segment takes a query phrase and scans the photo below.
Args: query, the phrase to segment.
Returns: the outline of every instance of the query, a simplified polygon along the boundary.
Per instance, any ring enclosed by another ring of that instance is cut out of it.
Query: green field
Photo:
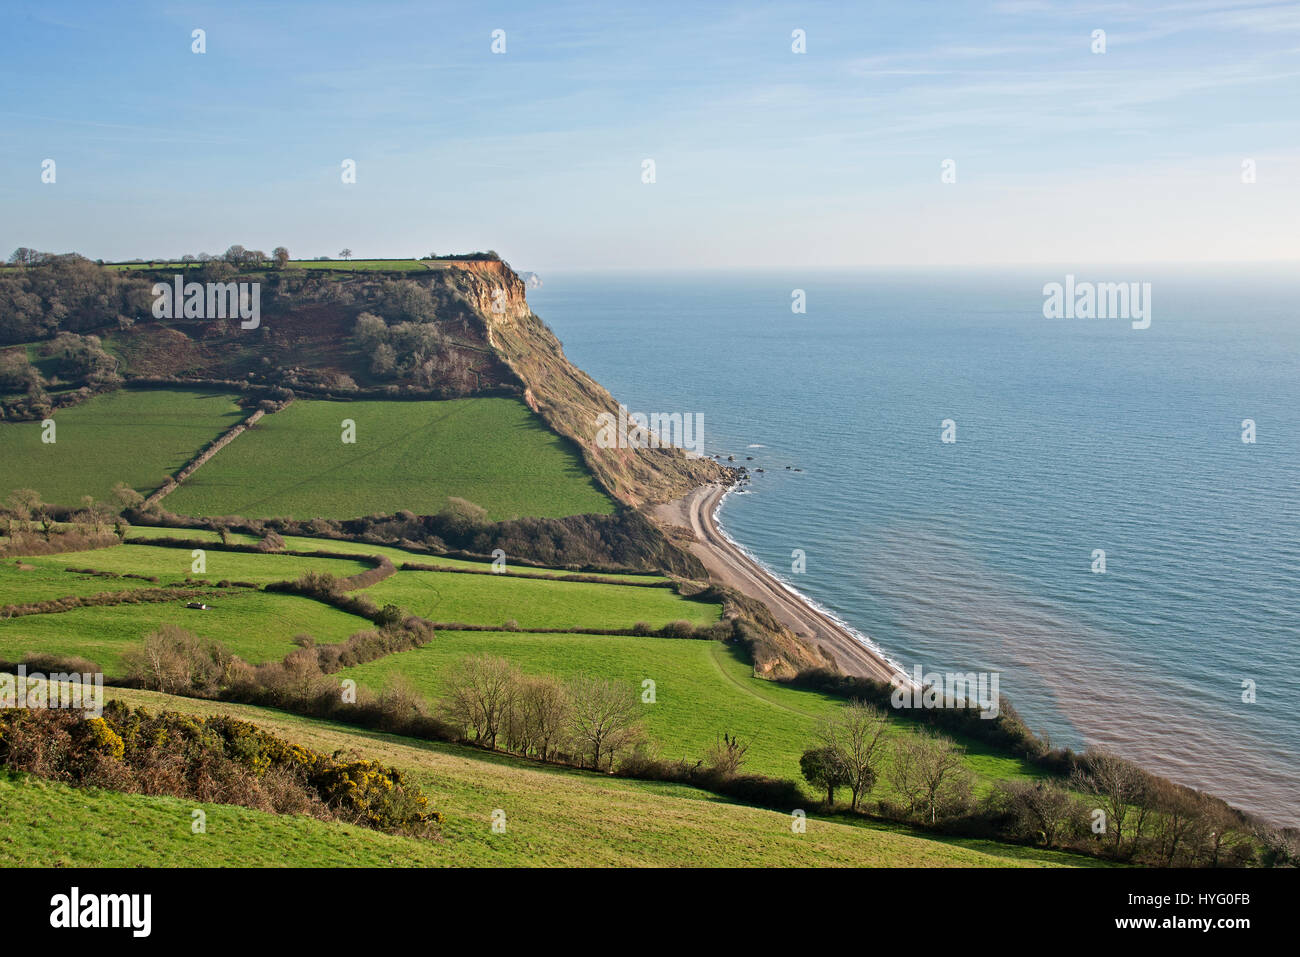
[[[118,481],[146,494],[156,489],[218,435],[238,423],[246,414],[237,406],[232,395],[188,390],[120,390],[92,398],[78,405],[54,412],[56,442],[43,444],[41,422],[0,423],[1,499],[17,488],[34,488],[49,503],[77,506],[84,495],[107,500]]]
[[[295,649],[290,639],[301,633],[311,634],[321,642],[342,642],[352,634],[373,627],[369,621],[305,598],[282,594],[243,590],[210,590],[199,599],[213,606],[208,610],[188,610],[181,601],[81,608],[66,612],[0,619],[0,659],[18,661],[31,652],[84,657],[98,664],[108,676],[120,676],[122,655],[141,646],[144,636],[165,624],[176,624],[203,637],[218,640],[250,664],[279,659]]]
[[[125,544],[102,549],[23,558],[23,562],[39,569],[86,568],[123,574],[136,574],[157,577],[160,585],[178,582],[187,577],[201,578],[214,582],[225,580],[262,584],[295,579],[307,571],[326,572],[342,578],[368,570],[372,565],[358,560],[304,557],[203,549],[206,572],[192,572],[192,550],[140,544]],[[131,586],[118,579],[103,578],[100,591],[112,591]]]
[[[613,503],[593,482],[579,456],[522,403],[505,397],[422,402],[378,401],[341,402],[300,400],[264,419],[212,459],[164,501],[171,512],[195,515],[241,515],[246,517],[347,518],[406,509],[423,515],[441,511],[449,497],[461,497],[484,507],[493,521],[524,516],[552,517],[613,511]],[[347,418],[356,422],[356,444],[343,444],[341,423]]]
[[[424,272],[432,268],[440,268],[440,264],[435,261],[423,261],[411,259],[398,259],[396,260],[308,260],[290,261],[288,265],[290,269],[326,270],[335,271],[381,271]]]
[[[427,866],[436,863],[438,845],[380,833],[364,828],[319,821],[304,815],[279,815],[233,806],[96,789],[79,789],[41,778],[0,770],[0,814],[8,825],[0,833],[0,866],[13,867],[324,867]],[[206,834],[191,834],[192,812],[199,808],[205,813]]]
[[[128,541],[135,539],[157,539],[168,538],[192,541],[218,543],[222,541],[220,533],[209,529],[193,528],[175,528],[156,526],[144,526],[134,525],[129,527],[126,537]],[[254,545],[261,541],[258,536],[241,533],[229,533],[231,542],[235,544]]]
[[[721,605],[684,598],[667,588],[526,579],[507,576],[474,575],[451,572],[400,571],[365,590],[365,594],[378,604],[392,603],[436,622],[497,626],[513,619],[524,629],[567,628],[630,628],[640,621],[657,628],[679,619],[706,626],[720,619]]]
[[[318,260],[290,260],[285,268],[339,271],[381,271],[420,272],[447,268],[460,264],[454,260],[427,260],[407,259],[377,260]],[[118,271],[135,271],[184,270],[201,268],[206,264],[197,262],[145,262],[141,263],[106,263],[106,268]],[[265,265],[240,272],[262,272],[273,273],[277,271],[276,267]],[[1,264],[0,270],[12,268]]]
[[[138,579],[109,578],[71,572],[63,565],[48,563],[34,565],[31,558],[14,559],[8,558],[0,560],[0,606],[32,603],[72,596],[85,596],[108,592],[157,587],[154,583]],[[77,567],[90,567],[88,562]]]
[[[677,785],[622,780],[565,769],[527,764],[454,745],[410,741],[257,708],[115,689],[110,694],[131,704],[203,714],[225,713],[249,720],[293,742],[325,752],[346,749],[400,768],[425,790],[433,807],[446,815],[442,842],[422,842],[299,817],[287,818],[222,806],[101,791],[81,791],[24,776],[0,773],[0,817],[12,823],[0,832],[0,865],[216,866],[226,864],[254,866],[454,865],[467,866],[1088,866],[1096,863],[1076,856],[970,839],[934,839],[894,825],[808,817],[806,834],[793,834],[788,814],[728,803],[716,796]],[[190,834],[190,811],[199,805],[207,812],[207,835]],[[498,808],[506,813],[506,834],[492,834],[491,817]],[[128,842],[119,839],[127,828],[139,836]]]
[[[640,691],[646,678],[655,681],[655,704],[643,704],[644,725],[666,759],[696,761],[725,733],[739,736],[751,745],[746,757],[745,771],[799,780],[798,760],[803,751],[815,745],[817,724],[841,706],[841,700],[815,692],[794,689],[753,677],[751,664],[730,647],[711,641],[612,636],[440,631],[434,643],[345,670],[342,674],[379,691],[391,676],[400,674],[432,701],[443,695],[445,678],[455,664],[468,654],[489,653],[505,657],[528,674],[548,674],[563,678],[594,676],[623,682]],[[1014,759],[974,749],[967,756],[967,764],[981,779],[1033,777],[1040,772]],[[907,733],[907,725],[899,721],[897,733]]]
[[[487,651],[508,658],[527,673],[572,677],[593,674],[641,688],[645,678],[655,681],[656,702],[645,706],[645,725],[664,758],[696,761],[723,733],[738,734],[750,744],[747,771],[798,780],[798,756],[814,743],[817,724],[841,706],[838,699],[754,678],[751,665],[735,648],[707,640],[568,634],[529,634],[528,628],[628,628],[641,621],[656,628],[679,619],[706,626],[720,619],[720,605],[680,597],[672,589],[543,580],[449,572],[400,571],[362,592],[377,604],[391,603],[432,620],[490,626],[514,619],[523,631],[440,632],[432,644],[359,666],[343,674],[379,691],[392,675],[402,674],[431,701],[442,695],[448,670],[466,655]],[[121,606],[26,617],[0,624],[0,657],[18,660],[27,650],[86,656],[115,674],[122,654],[163,621],[178,624],[225,643],[244,659],[255,662],[288,654],[292,636],[305,631],[324,641],[339,641],[369,624],[310,600],[284,595],[216,591],[209,600],[216,609],[197,613],[172,604]],[[190,573],[190,550],[148,545],[123,545],[105,549],[22,559],[31,569],[0,565],[0,597],[11,601],[34,600],[27,583],[38,583],[48,597],[148,585],[137,580],[92,578],[67,572],[69,566],[158,576],[163,584],[179,582]],[[370,567],[360,561],[207,550],[207,578],[265,583],[295,578],[308,569],[349,576]],[[975,745],[965,759],[985,790],[994,779],[1035,776],[1034,768]],[[305,548],[335,545],[358,554],[384,552],[398,562],[410,556],[401,550],[297,538],[289,544]],[[899,720],[896,733],[909,733],[910,725]]]

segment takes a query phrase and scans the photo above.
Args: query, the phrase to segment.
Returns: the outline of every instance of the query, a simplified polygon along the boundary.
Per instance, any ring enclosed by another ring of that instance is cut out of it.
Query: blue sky
[[[904,3],[580,4],[289,3],[13,5],[0,38],[0,71],[9,94],[0,105],[0,250],[23,245],[112,259],[286,244],[296,256],[333,255],[346,245],[359,256],[402,256],[493,247],[520,269],[1277,260],[1300,256],[1300,3],[1175,0],[1171,2],[913,2]],[[357,183],[340,182],[344,159],[357,162]],[[195,28],[206,30],[206,54],[190,52]],[[44,159],[56,160],[56,183],[40,182]],[[791,52],[794,29],[806,31],[807,53]],[[490,52],[494,29],[505,30],[506,53]],[[956,161],[956,183],[940,182],[945,159]],[[641,183],[644,159],[655,160],[656,183]],[[1241,183],[1245,158],[1256,162],[1257,182]],[[1090,51],[1096,29],[1106,30],[1106,53]]]

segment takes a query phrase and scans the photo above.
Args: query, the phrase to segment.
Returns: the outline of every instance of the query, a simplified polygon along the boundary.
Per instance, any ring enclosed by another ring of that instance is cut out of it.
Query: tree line
[[[854,699],[820,724],[815,745],[802,754],[799,767],[805,780],[825,794],[825,808],[835,810],[837,789],[849,790],[848,810],[974,836],[985,836],[1164,867],[1270,866],[1296,859],[1295,837],[1260,824],[1221,800],[1150,774],[1131,762],[1098,750],[1078,756],[1070,775],[998,780],[981,799],[976,797],[976,777],[964,761],[965,749],[931,727],[900,735],[891,732],[891,717],[873,704]],[[892,789],[868,807],[867,798],[883,782]]]

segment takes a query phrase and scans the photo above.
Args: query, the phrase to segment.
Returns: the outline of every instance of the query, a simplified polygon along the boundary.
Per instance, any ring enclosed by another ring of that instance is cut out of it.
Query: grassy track
[[[18,488],[35,488],[48,503],[77,505],[84,494],[105,500],[119,480],[145,494],[154,490],[212,440],[245,416],[230,395],[186,390],[118,390],[53,413],[57,440],[51,444],[42,443],[42,425],[38,422],[0,423],[0,499]]]
[[[111,696],[153,708],[236,715],[300,744],[328,752],[344,747],[408,771],[447,819],[442,843],[422,843],[339,826],[207,805],[208,834],[190,834],[192,802],[73,790],[46,782],[0,774],[0,817],[15,823],[0,833],[0,863],[158,865],[248,864],[341,866],[372,864],[519,866],[525,865],[722,866],[1089,866],[1087,858],[972,840],[935,840],[898,827],[809,818],[806,835],[792,834],[789,815],[728,803],[708,794],[679,786],[619,780],[575,771],[531,765],[453,745],[419,743],[256,708],[114,689]],[[491,833],[491,815],[498,808],[506,813],[507,833]],[[116,838],[129,825],[137,836],[129,843]]]
[[[181,514],[349,518],[404,509],[427,515],[443,509],[449,496],[467,499],[485,508],[493,521],[524,516],[554,517],[588,513],[611,514],[614,503],[596,487],[579,458],[522,403],[508,398],[482,398],[436,402],[354,402],[300,401],[265,419],[222,451],[167,498],[168,509]],[[346,418],[356,422],[356,444],[343,444],[341,424]]]
[[[400,571],[366,590],[366,595],[379,604],[392,603],[434,621],[496,626],[513,619],[524,629],[553,628],[629,628],[642,620],[656,628],[676,620],[686,620],[696,624],[710,624],[720,619],[720,605],[683,598],[670,589],[617,585],[524,579],[505,576],[471,575],[447,572]]]

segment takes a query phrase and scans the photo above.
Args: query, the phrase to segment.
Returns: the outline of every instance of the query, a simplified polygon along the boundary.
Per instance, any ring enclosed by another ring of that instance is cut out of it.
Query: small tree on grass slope
[[[823,747],[806,751],[800,758],[800,769],[805,779],[812,786],[826,791],[826,800],[828,807],[834,807],[834,793],[836,788],[850,785],[850,772],[832,748]]]

